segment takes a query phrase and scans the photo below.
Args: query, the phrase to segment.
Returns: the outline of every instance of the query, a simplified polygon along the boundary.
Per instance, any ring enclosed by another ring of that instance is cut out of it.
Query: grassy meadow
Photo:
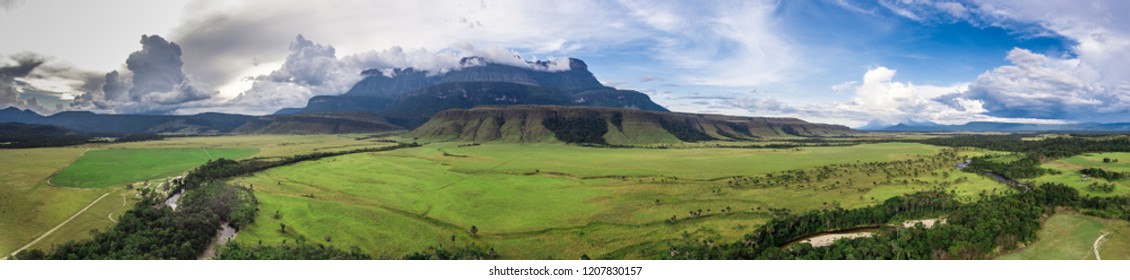
[[[876,204],[890,197],[930,188],[930,182],[947,182],[948,188],[967,198],[1003,189],[999,184],[969,173],[922,172],[913,184],[854,173],[813,183],[824,187],[783,186],[764,188],[730,187],[728,178],[839,164],[900,161],[933,155],[943,149],[927,145],[896,143],[790,149],[609,149],[547,144],[486,144],[475,146],[446,143],[386,152],[345,155],[276,168],[234,181],[253,186],[261,203],[256,223],[242,230],[236,242],[272,244],[297,241],[326,243],[345,248],[355,246],[380,258],[395,258],[432,246],[456,246],[474,243],[495,248],[502,258],[575,259],[584,254],[594,258],[649,258],[666,250],[668,243],[682,239],[683,233],[733,241],[769,219],[769,207],[803,211],[838,206],[850,208]],[[701,210],[704,215],[691,218],[688,212]],[[478,229],[477,235],[469,233],[472,226]],[[944,170],[953,172],[951,163]]]
[[[1123,220],[1106,219],[1070,213],[1054,215],[1048,219],[1038,234],[1039,241],[1034,243],[1019,251],[1008,254],[998,258],[1009,260],[1092,260],[1096,259],[1093,247],[1095,240],[1104,234],[1107,234],[1101,243],[1099,253],[1102,259],[1130,259],[1130,222]]]
[[[386,146],[390,143],[372,141],[368,135],[356,134],[346,135],[243,135],[221,136],[184,137],[168,138],[163,140],[125,143],[106,145],[109,147],[133,149],[138,148],[232,148],[259,149],[255,157],[273,158],[318,152],[329,152]],[[97,147],[102,145],[91,145]]]
[[[90,144],[70,147],[24,149],[0,149],[0,194],[0,254],[7,255],[29,243],[73,216],[86,206],[90,208],[29,248],[49,249],[51,245],[68,241],[89,238],[91,230],[101,230],[112,226],[120,215],[132,207],[138,198],[135,190],[127,190],[123,185],[149,179],[178,175],[213,157],[242,158],[254,156],[265,157],[281,157],[318,151],[335,151],[390,145],[360,138],[364,135],[318,135],[302,136],[280,135],[248,135],[216,137],[179,137],[156,141]],[[110,194],[93,204],[102,194]]]
[[[1116,172],[1130,172],[1130,153],[1089,153],[1061,159],[1045,163],[1041,167],[1057,170],[1062,174],[1050,174],[1039,177],[1034,180],[1038,183],[1061,183],[1079,190],[1082,195],[1101,196],[1114,196],[1130,194],[1130,178],[1111,182],[1100,178],[1082,178],[1078,171],[1085,168],[1099,168]],[[1087,186],[1096,183],[1111,183],[1115,186],[1114,191],[1108,193],[1099,191],[1088,190]],[[1118,159],[1118,162],[1104,163],[1103,158]]]
[[[0,179],[0,254],[6,255],[29,243],[45,232],[55,227],[104,194],[112,193],[78,217],[43,240],[35,244],[32,248],[49,248],[53,241],[59,242],[89,237],[89,229],[101,229],[114,225],[107,215],[119,215],[132,206],[135,199],[132,195],[120,196],[124,187],[116,187],[92,189],[51,187],[46,182],[49,177],[79,157],[86,148],[39,148],[35,149],[22,149],[0,150]]]
[[[430,247],[457,247],[474,243],[495,249],[502,259],[576,259],[584,255],[598,259],[654,258],[688,235],[729,243],[771,219],[771,209],[787,209],[795,213],[832,207],[855,208],[877,204],[889,198],[942,186],[967,202],[983,194],[1010,190],[991,179],[953,169],[954,157],[927,167],[909,164],[937,159],[944,147],[907,143],[862,144],[853,146],[762,149],[727,148],[727,143],[691,145],[668,149],[609,149],[545,143],[522,144],[508,143],[437,143],[420,147],[331,157],[280,167],[232,180],[253,187],[261,205],[254,224],[242,229],[235,241],[245,244],[318,243],[362,250],[378,258],[396,258]],[[31,247],[43,249],[66,241],[89,238],[91,232],[107,228],[137,201],[137,190],[125,189],[124,184],[176,176],[212,158],[274,158],[317,152],[349,150],[390,145],[361,135],[251,135],[243,136],[171,138],[165,140],[115,144],[90,144],[76,147],[0,150],[0,225],[0,252],[10,253],[49,231],[90,204],[89,208]],[[1100,250],[1104,259],[1130,259],[1130,223],[1069,213],[1051,216],[1040,233],[1040,241],[1001,259],[1094,259],[1090,245],[1101,233],[1110,232]],[[1093,153],[1047,162],[1042,167],[1060,170],[1064,174],[1042,176],[1035,181],[1065,183],[1093,196],[1130,194],[1130,183],[1121,180],[1113,193],[1095,193],[1085,189],[1094,179],[1082,182],[1076,170],[1095,167],[1130,173],[1130,153]],[[805,181],[775,181],[799,173],[815,174],[829,170],[829,176]],[[960,157],[1000,153],[983,150],[960,150]],[[1120,159],[1118,163],[1102,163],[1104,157]],[[890,164],[877,169],[868,163]]]
[[[157,148],[153,149],[113,149],[91,150],[86,152],[73,163],[53,177],[50,182],[54,185],[66,187],[76,187],[87,188],[129,184],[145,180],[157,179],[177,176],[210,160],[222,158],[239,159],[248,157],[256,153],[256,149],[210,148]]]

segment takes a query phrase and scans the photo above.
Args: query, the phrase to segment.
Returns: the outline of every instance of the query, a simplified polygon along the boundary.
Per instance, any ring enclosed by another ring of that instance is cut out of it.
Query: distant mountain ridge
[[[970,122],[962,125],[918,124],[909,124],[901,123],[891,126],[876,128],[859,128],[865,131],[910,132],[1126,132],[1130,131],[1130,123],[1085,123],[1063,124],[1038,124],[995,122]]]
[[[411,132],[411,136],[431,141],[458,141],[481,142],[495,141],[512,142],[554,142],[629,145],[638,145],[719,140],[756,140],[764,137],[791,136],[830,136],[852,134],[856,132],[846,126],[810,123],[794,118],[739,117],[730,116],[647,111],[630,109],[570,106],[543,106],[522,105],[501,107],[478,107],[471,109],[453,109],[440,112],[426,123]]]
[[[125,115],[99,114],[83,111],[72,111],[62,112],[49,116],[43,116],[28,110],[21,110],[11,107],[0,111],[0,122],[16,122],[29,124],[48,125],[56,126],[79,132],[124,134],[147,133],[188,134],[219,134],[228,133],[254,117],[250,116],[216,113],[207,113],[185,116],[163,115]]]
[[[335,96],[318,96],[311,98],[304,108],[287,108],[277,111],[276,114],[318,113],[325,112],[362,112],[383,114],[392,123],[406,127],[415,127],[427,121],[431,115],[447,109],[469,109],[477,106],[492,105],[537,105],[592,106],[660,111],[669,111],[652,101],[646,94],[630,90],[620,90],[605,86],[598,81],[583,61],[573,58],[568,59],[569,69],[561,71],[550,71],[550,62],[542,61],[530,62],[530,68],[494,63],[478,57],[468,57],[461,60],[462,68],[438,74],[421,71],[412,68],[385,70],[372,69],[361,72],[365,77],[344,94]]]
[[[380,115],[361,113],[325,113],[259,117],[251,116],[215,113],[207,113],[185,116],[155,115],[111,115],[80,111],[61,112],[50,116],[42,116],[31,111],[12,108],[0,110],[0,123],[9,122],[36,125],[52,126],[85,133],[122,135],[127,134],[215,135],[222,134],[268,133],[273,134],[352,133],[361,133],[403,130],[403,128],[389,123]]]

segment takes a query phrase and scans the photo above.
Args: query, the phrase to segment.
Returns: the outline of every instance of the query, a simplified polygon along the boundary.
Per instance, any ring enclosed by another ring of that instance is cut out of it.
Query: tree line
[[[1092,177],[1100,178],[1104,179],[1108,181],[1115,181],[1124,179],[1130,176],[1126,172],[1122,172],[1110,171],[1100,168],[1085,168],[1078,171],[1082,174]]]
[[[902,198],[893,198],[879,205],[853,210],[823,210],[772,220],[735,243],[717,243],[690,240],[671,247],[671,252],[663,257],[678,259],[989,259],[1034,241],[1043,217],[1054,212],[1057,207],[1073,208],[1089,215],[1130,220],[1130,198],[1124,197],[1102,198],[1079,195],[1077,190],[1063,185],[1050,183],[1038,186],[1027,192],[1014,191],[1001,195],[983,195],[978,201],[966,204],[957,203],[952,196],[943,192],[931,191],[913,194]],[[799,237],[831,230],[896,222],[902,219],[945,216],[948,223],[935,225],[929,229],[918,227],[904,228],[888,227],[867,238],[841,239],[829,246],[817,247],[804,243],[782,247]]]
[[[1056,173],[1057,171],[1049,169],[1041,168],[1039,160],[1030,156],[1026,156],[1020,159],[1008,162],[993,161],[994,156],[980,156],[972,158],[966,168],[972,170],[987,171],[1002,176],[1013,179],[1022,179],[1035,178],[1043,175]]]
[[[1068,137],[1054,137],[1036,141],[1027,141],[1023,139],[1034,135],[962,135],[964,136],[943,137],[921,140],[920,143],[943,146],[958,147],[966,146],[982,148],[992,150],[1023,153],[1039,160],[1061,158],[1082,154],[1088,152],[1130,152],[1130,138],[1124,137],[1090,136],[1072,135]]]

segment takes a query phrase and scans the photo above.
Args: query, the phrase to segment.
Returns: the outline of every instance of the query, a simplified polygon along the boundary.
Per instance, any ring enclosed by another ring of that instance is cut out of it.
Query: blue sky
[[[256,114],[302,105],[310,96],[340,94],[359,79],[359,69],[413,66],[422,69],[451,67],[460,56],[475,55],[504,60],[516,53],[527,59],[582,58],[604,84],[648,93],[658,103],[676,111],[740,115],[797,117],[813,121],[859,126],[868,123],[1002,121],[1038,123],[1130,121],[1130,65],[1130,21],[1122,15],[1130,11],[1128,1],[1047,1],[945,0],[698,1],[336,1],[325,3],[262,1],[174,1],[154,3],[143,1],[72,2],[0,0],[0,37],[7,38],[0,48],[0,84],[0,106],[12,105],[48,113],[58,110],[87,110],[124,113],[155,112],[185,114],[209,111]],[[172,77],[162,89],[128,90],[105,86],[108,72],[118,71],[114,81],[128,84],[157,76]],[[176,59],[183,62],[142,69],[124,66],[128,56],[144,48],[157,54],[135,59]],[[42,63],[24,76],[14,70],[34,62]],[[142,34],[161,36],[163,40],[137,43]],[[147,70],[169,75],[137,74]]]

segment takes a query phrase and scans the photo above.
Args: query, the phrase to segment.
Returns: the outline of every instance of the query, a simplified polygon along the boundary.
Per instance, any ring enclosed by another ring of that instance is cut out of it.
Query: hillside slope
[[[517,142],[557,142],[623,145],[635,145],[719,140],[754,140],[766,137],[791,136],[829,136],[855,133],[850,128],[838,125],[816,124],[793,118],[744,117],[661,112],[616,108],[549,106],[524,106],[478,107],[471,109],[453,109],[437,113],[427,123],[412,131],[411,136],[430,141],[462,141],[483,142],[494,141]]]

